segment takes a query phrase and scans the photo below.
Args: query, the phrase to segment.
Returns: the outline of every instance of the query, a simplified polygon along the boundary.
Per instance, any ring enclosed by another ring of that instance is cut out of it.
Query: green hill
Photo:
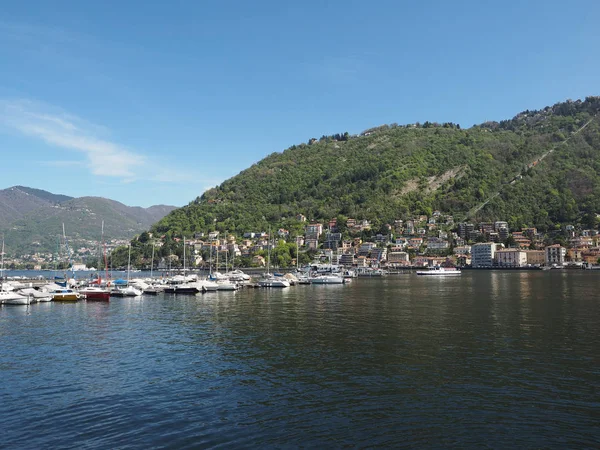
[[[508,220],[510,227],[535,226],[543,230],[552,228],[559,224],[577,222],[593,225],[600,206],[600,97],[589,97],[582,101],[568,101],[536,111],[526,111],[505,122],[489,122],[466,129],[452,123],[436,124],[386,125],[368,130],[357,136],[343,134],[312,139],[306,144],[295,145],[280,153],[274,153],[199,197],[188,205],[173,211],[153,226],[151,231],[179,235],[214,229],[239,233],[281,226],[300,232],[302,226],[293,217],[302,213],[311,220],[320,221],[339,216],[370,220],[376,228],[394,220],[416,214],[430,214],[434,209],[454,216],[456,221],[466,218],[473,220]]]

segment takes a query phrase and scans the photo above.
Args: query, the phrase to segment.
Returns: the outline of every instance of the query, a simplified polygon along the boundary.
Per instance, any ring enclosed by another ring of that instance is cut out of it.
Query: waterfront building
[[[499,249],[495,254],[496,266],[500,268],[510,268],[525,267],[527,264],[527,256],[526,252],[518,249]]]
[[[494,259],[496,251],[496,243],[492,242],[487,242],[485,243],[478,243],[471,246],[471,255],[472,267],[477,268],[489,268],[493,267],[494,263]]]
[[[575,262],[579,263],[582,262],[582,253],[584,249],[582,248],[571,248],[567,250],[566,258],[571,262]]]
[[[566,249],[559,244],[555,244],[546,247],[545,252],[545,257],[546,255],[545,262],[548,266],[555,265],[560,266],[564,264],[565,260],[566,253]]]
[[[525,250],[527,260],[526,260],[528,265],[536,266],[540,266],[544,264],[545,262],[545,251],[543,250]]]

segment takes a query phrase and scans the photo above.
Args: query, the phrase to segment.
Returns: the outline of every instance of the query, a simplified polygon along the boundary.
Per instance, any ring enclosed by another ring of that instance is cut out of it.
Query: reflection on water
[[[108,303],[52,303],[0,308],[0,417],[3,421],[2,443],[10,448],[89,447],[249,447],[436,446],[549,447],[560,448],[596,446],[600,428],[597,418],[599,395],[600,302],[596,300],[598,276],[590,272],[464,272],[461,277],[442,279],[402,275],[378,279],[359,279],[346,286],[299,286],[292,288],[209,293],[192,296],[161,295],[153,297],[115,299]]]

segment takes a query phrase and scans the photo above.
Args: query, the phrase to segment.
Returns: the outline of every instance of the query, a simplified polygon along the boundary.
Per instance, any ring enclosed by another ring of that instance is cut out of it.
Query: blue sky
[[[352,134],[383,123],[456,122],[465,127],[488,120],[503,120],[525,109],[537,109],[559,101],[600,94],[600,26],[600,4],[597,0],[564,2],[556,0],[518,2],[476,1],[449,2],[347,1],[269,1],[101,1],[4,2],[0,19],[0,145],[3,161],[0,188],[23,185],[73,196],[103,196],[134,206],[169,204],[180,206],[271,153],[322,135],[348,131]]]

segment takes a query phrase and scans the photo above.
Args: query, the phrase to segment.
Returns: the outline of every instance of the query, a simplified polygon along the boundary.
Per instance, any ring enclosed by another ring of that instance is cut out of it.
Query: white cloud
[[[24,135],[41,140],[52,146],[75,151],[84,156],[83,164],[93,175],[105,177],[116,177],[128,183],[142,179],[166,183],[179,183],[183,181],[195,183],[207,183],[196,174],[192,173],[186,167],[170,168],[160,161],[154,161],[142,154],[103,137],[109,132],[106,128],[92,124],[78,117],[51,106],[28,100],[0,100],[0,126],[14,130]],[[83,162],[71,161],[70,165]]]

